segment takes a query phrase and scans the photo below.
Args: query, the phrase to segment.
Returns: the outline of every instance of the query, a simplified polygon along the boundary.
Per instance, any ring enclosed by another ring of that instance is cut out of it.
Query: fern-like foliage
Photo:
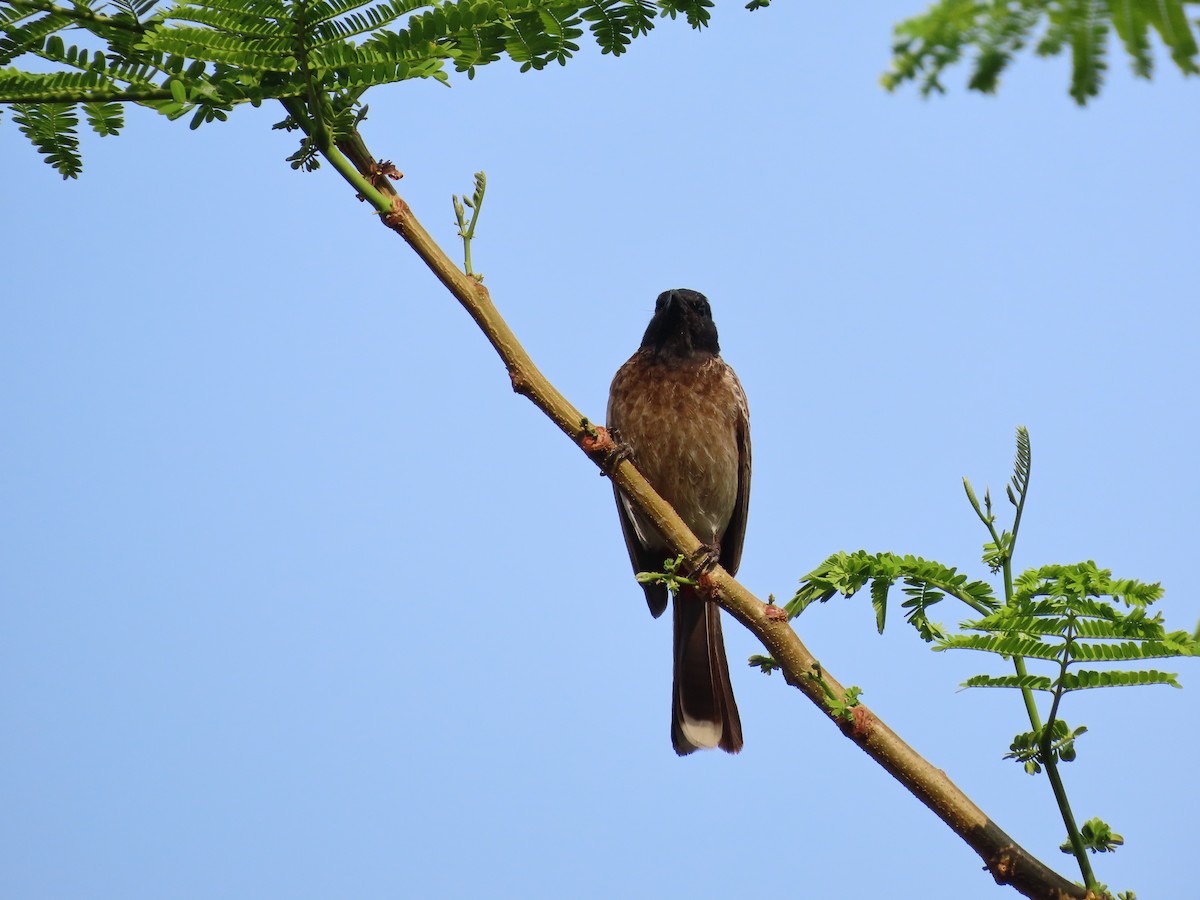
[[[1148,610],[1164,594],[1161,585],[1117,578],[1091,561],[1070,565],[1050,565],[1028,570],[1013,578],[1012,560],[1029,489],[1032,460],[1029,432],[1019,427],[1013,472],[1005,492],[1015,511],[1010,529],[999,529],[989,490],[984,492],[982,504],[967,478],[963,482],[969,503],[989,534],[981,558],[993,574],[1003,576],[1003,601],[987,582],[970,580],[955,569],[920,557],[862,551],[834,553],[805,577],[786,609],[793,618],[815,602],[826,602],[836,595],[850,597],[868,585],[879,632],[885,627],[889,591],[898,580],[907,599],[902,604],[907,620],[935,650],[974,650],[1007,660],[1012,674],[978,674],[967,679],[963,686],[1017,689],[1032,729],[1016,735],[1004,757],[1020,763],[1031,776],[1047,770],[1069,837],[1062,849],[1075,855],[1088,886],[1097,887],[1087,859],[1088,852],[1112,852],[1123,842],[1102,819],[1094,818],[1078,829],[1057,767],[1076,759],[1076,740],[1088,731],[1085,726],[1070,727],[1059,714],[1063,698],[1073,691],[1154,684],[1180,687],[1176,674],[1141,665],[1148,660],[1196,656],[1200,643],[1200,632],[1166,631],[1161,614]],[[980,613],[953,633],[929,618],[930,607],[951,596]],[[1048,713],[1044,721],[1033,692],[1050,694]],[[774,661],[759,657],[751,662],[768,672]],[[972,4],[957,4],[962,15]]]
[[[875,613],[877,630],[882,633],[886,623],[889,593],[896,581],[903,582],[902,592],[908,597],[902,604],[906,617],[925,641],[934,641],[946,633],[943,627],[929,618],[929,608],[949,594],[983,613],[998,606],[992,587],[984,581],[968,581],[967,576],[937,562],[910,555],[902,556],[888,552],[873,554],[860,550],[850,553],[835,553],[802,579],[800,587],[785,608],[791,618],[797,616],[814,602],[826,602],[835,595],[852,596],[869,583],[871,600]]]
[[[76,0],[61,6],[52,0],[0,0],[0,103],[18,106],[13,120],[63,177],[77,177],[81,167],[76,130],[80,105],[91,128],[101,135],[116,135],[124,124],[119,106],[134,102],[176,119],[190,114],[191,127],[225,119],[236,106],[270,99],[299,102],[306,110],[306,140],[291,160],[297,168],[312,169],[318,164],[317,134],[340,139],[360,121],[361,96],[369,87],[416,78],[448,79],[447,66],[473,77],[478,67],[508,57],[527,72],[555,63],[563,65],[578,52],[586,28],[603,53],[621,55],[635,38],[649,34],[658,18],[683,16],[694,29],[706,25],[712,0],[355,0],[191,0],[161,5],[153,0]],[[26,59],[37,60],[33,67],[18,68]]]
[[[969,501],[992,538],[983,546],[983,560],[994,573],[1004,572],[1005,587],[1003,603],[986,581],[972,581],[954,568],[916,556],[860,551],[834,553],[805,577],[785,609],[794,618],[815,602],[826,602],[836,595],[850,597],[868,585],[878,631],[884,630],[891,587],[901,581],[906,619],[935,650],[970,649],[1022,661],[1016,674],[972,676],[965,687],[1000,687],[1051,692],[1058,697],[1067,692],[1100,687],[1154,684],[1179,686],[1174,674],[1148,669],[1076,668],[1080,663],[1106,665],[1195,655],[1200,640],[1185,631],[1166,632],[1160,613],[1151,614],[1148,608],[1164,594],[1161,585],[1118,579],[1092,562],[1031,568],[1013,579],[1008,572],[1029,485],[1032,453],[1027,429],[1017,429],[1017,451],[1006,495],[1016,509],[1011,530],[998,530],[989,491],[981,505],[969,481],[963,480]],[[960,632],[952,633],[929,617],[930,607],[949,596],[962,601],[983,616],[960,623]],[[1024,660],[1041,660],[1053,665],[1053,674],[1031,674],[1024,669]]]
[[[1015,658],[1042,660],[1055,664],[1051,675],[976,675],[964,682],[967,687],[1025,688],[1059,694],[1090,688],[1158,684],[1179,687],[1175,674],[1149,669],[1118,670],[1074,668],[1079,664],[1116,664],[1195,655],[1197,647],[1191,635],[1182,631],[1166,632],[1160,614],[1149,615],[1147,607],[1163,595],[1160,585],[1115,579],[1091,561],[1068,566],[1057,565],[1028,570],[1016,580],[1014,599],[984,617],[961,623],[966,633],[942,636],[935,641],[935,650],[970,649]]]
[[[13,120],[47,162],[63,174],[64,178],[77,177],[80,168],[77,131],[78,119],[73,104],[14,104]]]
[[[996,90],[1001,76],[1018,53],[1030,47],[1037,56],[1055,56],[1068,49],[1073,63],[1069,93],[1081,106],[1099,93],[1107,67],[1107,54],[1111,34],[1115,32],[1129,58],[1135,75],[1150,78],[1154,67],[1149,34],[1156,34],[1181,72],[1188,75],[1200,73],[1200,49],[1197,44],[1196,23],[1188,19],[1187,7],[1196,8],[1197,0],[1021,0],[1003,4],[981,0],[938,0],[928,11],[898,24],[891,68],[882,78],[889,91],[908,81],[917,82],[923,95],[946,90],[941,80],[944,70],[972,56],[968,88],[990,94]]]

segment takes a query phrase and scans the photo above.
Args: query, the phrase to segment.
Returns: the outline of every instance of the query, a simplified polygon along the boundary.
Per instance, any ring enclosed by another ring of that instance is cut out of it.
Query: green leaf
[[[335,115],[358,101],[367,87],[423,77],[447,82],[446,62],[471,76],[477,68],[507,55],[525,71],[568,62],[578,51],[586,20],[602,52],[620,54],[636,38],[652,31],[657,16],[683,15],[694,28],[707,24],[711,0],[498,0],[314,0],[298,3],[275,0],[189,0],[159,7],[151,0],[114,0],[108,8],[83,0],[53,13],[31,12],[0,1],[0,102],[84,104],[90,126],[103,135],[117,134],[124,122],[108,104],[137,102],[174,119],[190,114],[190,127],[225,119],[237,105],[273,99],[297,100],[331,108],[329,117],[320,108],[308,112],[334,129],[334,139],[348,136],[357,125]],[[40,134],[34,145],[70,176],[78,171],[78,147],[71,144],[70,128]],[[90,32],[84,47],[67,45],[60,33],[70,28]],[[38,56],[38,71],[22,71],[9,64],[26,55]],[[305,150],[291,160],[303,169],[316,162]]]
[[[1099,0],[1076,0],[1064,7],[1070,15],[1070,21],[1065,24],[1070,36],[1070,43],[1072,54],[1072,78],[1070,94],[1081,105],[1085,105],[1089,98],[1098,95],[1107,65],[1105,59],[1107,40],[1109,30],[1107,18],[1101,13]]]
[[[1072,647],[1072,659],[1090,661],[1127,661],[1140,659],[1171,658],[1190,654],[1181,652],[1180,645],[1174,642],[1146,641],[1140,642],[1127,641],[1118,643],[1106,643],[1094,644],[1079,642]]]
[[[980,676],[967,682],[967,686],[1018,687],[1065,692],[1092,688],[1160,684],[1179,686],[1175,675],[1152,670],[1116,671],[1067,669],[1080,662],[1116,663],[1197,655],[1197,642],[1184,631],[1166,633],[1159,614],[1150,615],[1146,608],[1163,594],[1160,586],[1129,580],[1116,580],[1091,561],[1068,566],[1058,565],[1029,570],[1016,579],[1013,602],[978,619],[962,622],[967,633],[948,636],[937,641],[936,650],[961,649],[982,651],[1013,658],[1044,660],[1058,665],[1055,677],[1026,682],[1011,676]]]
[[[1178,0],[1142,0],[1142,10],[1164,43],[1170,50],[1172,59],[1180,70],[1186,74],[1197,74],[1197,42],[1193,30],[1193,23],[1189,22],[1184,9],[1184,4]]]
[[[82,107],[88,123],[96,133],[102,136],[117,135],[124,124],[124,115],[122,106],[118,103],[112,101],[83,103]]]
[[[851,686],[845,689],[844,696],[840,699],[831,698],[829,705],[830,713],[838,718],[853,720],[853,709],[859,705],[859,698],[863,692],[859,686]]]
[[[850,598],[870,582],[877,627],[886,621],[886,599],[891,586],[897,579],[903,579],[910,599],[903,605],[909,610],[908,619],[923,636],[941,633],[941,629],[926,618],[927,608],[947,594],[983,611],[997,606],[992,589],[986,582],[968,581],[967,576],[937,562],[908,555],[902,557],[891,553],[870,554],[861,550],[852,553],[836,552],[802,579],[800,587],[785,608],[793,618],[814,602],[826,602],[837,594]]]
[[[1183,687],[1178,683],[1176,674],[1159,672],[1155,670],[1131,671],[1111,671],[1079,670],[1064,674],[1061,679],[1063,690],[1070,691],[1097,688],[1146,685],[1166,685],[1178,688]]]
[[[1049,677],[1037,675],[1027,675],[1023,676],[1011,675],[1000,676],[976,675],[961,683],[965,687],[996,687],[1051,691],[1053,687],[1053,683]]]
[[[775,670],[783,668],[771,657],[760,655],[753,655],[749,657],[748,664],[752,667],[758,667],[762,673],[770,675]]]
[[[871,582],[870,592],[872,605],[875,611],[877,632],[882,635],[886,624],[887,598],[892,582],[883,578],[877,578]]]
[[[28,53],[38,53],[45,44],[46,37],[71,25],[71,21],[68,17],[58,14],[47,14],[38,16],[19,26],[6,24],[0,36],[0,66],[6,66],[14,60]],[[26,14],[18,14],[14,8],[10,22],[16,22]]]
[[[919,578],[910,577],[905,579],[905,586],[902,590],[910,598],[902,603],[902,608],[907,609],[906,618],[916,629],[923,640],[930,642],[945,635],[942,628],[928,618],[928,608],[942,600],[946,594],[932,588],[929,582]]]
[[[659,5],[665,15],[673,19],[680,13],[684,15],[689,25],[694,28],[702,28],[708,24],[710,17],[709,9],[715,5],[709,0],[660,0]]]
[[[1020,510],[1028,493],[1028,489],[1031,467],[1031,444],[1029,432],[1024,426],[1018,426],[1016,434],[1017,448],[1014,463],[1014,471],[1008,487],[1008,496],[1011,502]]]
[[[796,617],[815,602],[826,602],[837,594],[847,597],[852,596],[871,580],[875,559],[862,550],[849,554],[841,551],[830,556],[815,569],[802,578],[800,587],[785,608],[791,618]]]
[[[1124,840],[1122,836],[1113,832],[1108,824],[1098,818],[1091,818],[1084,823],[1080,830],[1080,835],[1086,849],[1093,853],[1115,852],[1118,847],[1124,844]],[[1074,853],[1070,841],[1059,846],[1064,853]]]
[[[1039,730],[1021,733],[1014,737],[1010,750],[1003,758],[1012,759],[1022,764],[1027,773],[1033,775],[1040,773],[1048,758],[1070,763],[1076,758],[1075,739],[1088,731],[1085,725],[1072,730],[1062,719],[1055,719],[1047,726]]]
[[[998,536],[999,540],[986,542],[983,546],[982,560],[993,574],[999,573],[1007,560],[1011,558],[1013,543],[1013,535],[1007,531],[1001,531]]]
[[[665,560],[662,572],[639,572],[634,576],[639,583],[650,584],[664,584],[673,595],[678,593],[683,586],[694,586],[698,583],[693,579],[684,576],[682,572],[685,562],[684,557],[680,555],[675,558]]]
[[[13,120],[47,162],[59,172],[64,179],[78,177],[82,168],[77,135],[78,117],[73,103],[41,103],[37,104],[13,104]]]
[[[1010,657],[1020,657],[1053,660],[1059,659],[1063,653],[1061,646],[1040,641],[1035,637],[1026,637],[1010,634],[956,634],[943,637],[938,640],[933,649],[939,651],[950,649],[967,649],[988,652]]]
[[[1017,54],[1031,47],[1039,56],[1054,56],[1067,51],[1071,57],[1070,95],[1081,105],[1099,93],[1107,66],[1106,47],[1109,30],[1116,31],[1137,75],[1149,78],[1154,67],[1148,33],[1153,27],[1181,73],[1198,74],[1195,22],[1189,20],[1185,8],[1195,6],[1195,0],[1022,0],[1018,3],[992,3],[979,0],[939,0],[923,13],[896,25],[891,68],[881,79],[889,91],[907,82],[916,82],[923,96],[944,92],[942,73],[975,54],[967,88],[990,94],[997,89],[1000,77]]]

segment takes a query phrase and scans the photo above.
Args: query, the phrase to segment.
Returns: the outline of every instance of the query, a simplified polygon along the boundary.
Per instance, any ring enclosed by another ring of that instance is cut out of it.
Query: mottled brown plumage
[[[738,570],[745,531],[751,468],[751,456],[747,401],[735,373],[720,357],[717,333],[706,297],[694,291],[679,289],[662,293],[639,350],[616,372],[610,391],[607,424],[630,449],[636,466],[697,536],[717,552],[720,564],[732,574]],[[688,587],[678,593],[674,603],[674,676],[671,742],[679,755],[717,746],[736,753],[743,745],[739,715],[730,684],[718,605]],[[634,511],[617,490],[617,504],[625,540],[635,572],[662,570],[664,560],[673,555],[653,527]],[[667,608],[666,586],[643,584],[651,614],[658,616]]]

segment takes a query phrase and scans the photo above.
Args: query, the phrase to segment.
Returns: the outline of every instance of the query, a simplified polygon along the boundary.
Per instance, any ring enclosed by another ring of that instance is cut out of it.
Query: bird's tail
[[[743,745],[740,719],[731,686],[720,620],[720,607],[686,586],[675,597],[673,603],[674,638],[674,679],[671,735],[675,751],[682,756],[699,749],[719,747],[729,753],[739,752]]]

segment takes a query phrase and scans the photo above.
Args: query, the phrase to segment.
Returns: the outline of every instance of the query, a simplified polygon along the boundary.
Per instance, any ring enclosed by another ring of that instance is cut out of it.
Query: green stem
[[[1040,732],[1042,728],[1041,719],[1032,690],[1022,687],[1021,692],[1031,726],[1035,731]],[[1025,678],[1028,674],[1024,658],[1016,655],[1013,660],[1015,670],[1020,678]]]
[[[295,42],[297,65],[303,75],[306,88],[307,109],[311,130],[306,130],[320,152],[325,156],[333,147],[333,138],[327,123],[324,119],[322,105],[325,98],[324,92],[319,90],[312,72],[308,65],[307,52],[307,3],[297,1],[294,5],[297,30]]]
[[[981,615],[986,616],[994,612],[994,608],[989,607],[966,594],[958,591],[954,586],[940,583],[933,580],[927,580],[928,584],[958,599]]]
[[[822,668],[819,663],[814,662],[808,675],[809,678],[817,682],[822,689],[831,706],[843,701],[845,698],[839,695],[825,678],[823,674]]]
[[[1067,829],[1068,840],[1077,859],[1086,884],[1090,889],[1097,885],[1083,840],[1075,821],[1057,765],[1058,759],[1052,754],[1052,730],[1063,693],[1062,684],[1071,655],[1070,650],[1073,639],[1073,619],[1069,619],[1060,667],[1060,673],[1045,730],[1042,734],[1041,748],[1047,773]]]
[[[471,259],[471,244],[479,217],[484,196],[484,184],[481,180],[483,176],[482,172],[476,174],[476,186],[472,199],[468,202],[464,194],[462,205],[455,201],[459,219],[460,233],[464,248],[464,273],[474,276]],[[463,221],[463,206],[469,203],[472,211],[469,224]]]
[[[1057,713],[1063,694],[1063,682],[1071,656],[1071,650],[1074,633],[1074,617],[1072,613],[1068,613],[1067,624],[1064,634],[1065,641],[1063,647],[1060,663],[1060,673],[1056,682],[1056,686],[1047,723],[1048,730],[1057,719]]]
[[[321,150],[323,156],[344,179],[353,186],[359,195],[379,212],[385,214],[392,210],[392,202],[390,198],[378,190],[361,174],[356,166],[333,145]],[[312,136],[316,126],[308,114],[304,102],[298,98],[281,98],[280,102],[305,133]]]
[[[392,201],[388,196],[374,187],[366,178],[362,176],[352,162],[335,147],[331,146],[327,150],[323,151],[323,155],[346,181],[356,188],[357,193],[384,215],[392,210]]]
[[[1068,839],[1078,863],[1086,888],[1094,891],[1099,885],[1093,872],[1067,796],[1066,790],[1057,766],[1057,760],[1051,751],[1050,727],[1057,712],[1059,694],[1052,705],[1050,718],[1043,728],[1032,690],[1022,687],[1021,691],[1030,723],[1035,733],[1040,734],[1041,760],[1049,780],[1068,835]],[[1011,605],[1013,598],[1011,559],[1006,557],[1003,564],[1006,604]],[[1014,655],[1013,664],[1019,677],[1024,678],[1028,675],[1024,657]]]
[[[167,89],[154,88],[142,90],[136,89],[126,90],[116,89],[109,91],[90,89],[75,91],[52,90],[40,91],[34,90],[23,94],[7,96],[3,101],[5,105],[19,103],[88,103],[97,102],[144,103],[173,100],[172,93]]]
[[[1099,885],[1091,868],[1086,849],[1073,815],[1063,782],[1057,768],[1057,761],[1047,755],[1044,765],[1068,833],[1068,839],[1078,863],[1086,886],[1091,890],[1097,890]],[[1049,747],[1049,741],[1043,743],[1043,747]]]
[[[1068,631],[1058,682],[1059,687],[1052,702],[1049,718],[1043,728],[1032,690],[1022,687],[1021,691],[1030,723],[1035,733],[1040,734],[1041,760],[1050,783],[1075,856],[1086,886],[1090,890],[1098,889],[1099,885],[1092,870],[1083,841],[1076,823],[1052,747],[1052,727],[1055,721],[1060,700],[1062,679],[1068,661],[1071,636]],[[1015,551],[1015,543],[1028,491],[1028,482],[1032,468],[1028,465],[1019,493],[1009,545],[1002,561],[1006,605],[1012,606],[1014,594],[1012,570],[1012,555]],[[1024,678],[1027,674],[1024,657],[1013,656],[1013,664],[1019,677]],[[999,538],[989,522],[989,531],[999,547]]]

